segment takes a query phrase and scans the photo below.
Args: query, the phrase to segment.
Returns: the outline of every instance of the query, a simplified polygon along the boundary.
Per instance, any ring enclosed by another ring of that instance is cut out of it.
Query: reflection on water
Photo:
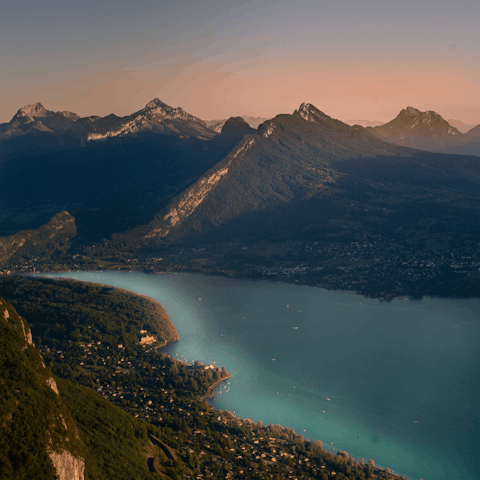
[[[379,301],[344,292],[333,292],[310,287],[188,274],[149,275],[137,273],[80,272],[67,274],[70,277],[117,286],[150,296],[163,303],[180,335],[180,341],[165,347],[167,353],[178,358],[223,365],[233,373],[230,383],[221,385],[213,402],[215,407],[232,411],[238,416],[291,427],[308,438],[321,440],[329,450],[345,450],[357,458],[373,458],[377,463],[411,478],[461,480],[480,479],[480,469],[476,453],[480,446],[479,417],[480,380],[479,301],[438,299]]]

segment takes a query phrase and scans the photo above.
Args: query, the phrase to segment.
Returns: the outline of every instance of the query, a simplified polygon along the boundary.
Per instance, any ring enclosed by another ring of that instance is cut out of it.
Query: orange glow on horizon
[[[177,72],[149,72],[148,79],[139,74],[111,71],[99,78],[80,79],[79,85],[59,85],[58,95],[45,91],[45,97],[41,97],[13,98],[0,112],[4,121],[9,121],[16,111],[25,104],[39,101],[51,110],[67,110],[75,112],[82,116],[116,114],[121,116],[128,115],[144,107],[147,102],[156,97],[174,107],[180,106],[189,113],[206,120],[241,115],[272,117],[280,113],[291,113],[303,102],[311,103],[328,115],[344,121],[352,119],[376,120],[386,122],[394,118],[400,110],[410,105],[423,111],[434,110],[445,118],[452,118],[475,124],[480,123],[480,89],[470,77],[472,72],[468,71],[452,73],[446,71],[441,64],[410,70],[405,65],[386,67],[382,65],[356,66],[297,64],[289,66],[285,64],[263,65],[249,71],[249,75],[219,70],[217,65],[212,64],[209,70],[203,62],[201,72],[185,65]]]

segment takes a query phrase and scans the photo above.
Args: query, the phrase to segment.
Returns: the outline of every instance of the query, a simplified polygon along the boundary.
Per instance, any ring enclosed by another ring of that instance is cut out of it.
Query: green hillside
[[[58,386],[63,402],[68,406],[77,425],[82,439],[88,449],[88,453],[86,457],[86,478],[92,480],[136,480],[166,478],[175,478],[185,473],[186,469],[181,461],[174,462],[165,454],[163,449],[151,442],[161,434],[161,430],[146,422],[139,420],[100,396],[89,389],[57,377]]]
[[[86,449],[80,437],[74,420],[58,393],[57,386],[50,370],[46,366],[40,354],[33,344],[29,327],[26,321],[20,317],[12,306],[0,297],[0,480],[14,479],[18,480],[35,478],[41,480],[53,479],[57,475],[54,463],[56,457],[64,457],[71,467],[83,472]]]

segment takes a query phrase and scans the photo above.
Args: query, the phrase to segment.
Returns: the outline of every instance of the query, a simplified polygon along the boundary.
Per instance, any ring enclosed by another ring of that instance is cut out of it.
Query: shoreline
[[[162,348],[173,342],[180,340],[177,330],[164,306],[157,300],[144,294],[138,293],[121,287],[117,287],[99,282],[95,282],[88,280],[81,280],[68,277],[47,277],[49,273],[64,273],[62,272],[46,272],[48,273],[21,274],[19,276],[42,278],[46,278],[64,280],[74,282],[80,282],[96,286],[99,286],[117,291],[124,294],[137,296],[152,303],[157,307],[161,309],[166,316],[170,324],[173,328],[175,332],[176,338],[161,342],[157,340],[155,341],[160,345],[156,345],[156,348]],[[81,270],[77,272],[82,272],[87,270]]]
[[[214,398],[215,393],[215,389],[222,383],[227,380],[229,380],[232,376],[231,372],[227,372],[227,376],[219,379],[213,384],[210,386],[206,394],[199,398],[200,401],[206,401],[207,398]],[[229,412],[232,413],[234,416],[233,412]],[[216,407],[211,406],[214,408]]]
[[[421,300],[425,298],[432,298],[456,300],[467,299],[480,299],[480,295],[469,295],[423,294],[417,297],[412,295],[406,294],[386,296],[379,294],[373,294],[366,293],[360,290],[330,287],[316,283],[301,283],[294,281],[287,281],[287,279],[276,279],[269,277],[260,277],[232,271],[232,275],[221,271],[200,271],[196,269],[185,268],[176,270],[149,270],[145,269],[127,270],[117,269],[106,267],[102,267],[102,269],[93,268],[38,271],[32,272],[22,272],[18,271],[0,275],[15,276],[42,276],[50,274],[56,274],[82,272],[96,272],[101,273],[105,272],[122,273],[140,273],[156,275],[167,274],[176,274],[181,273],[224,277],[235,279],[253,281],[263,281],[271,283],[281,283],[290,285],[305,286],[322,289],[327,291],[342,292],[361,296],[365,298],[377,300],[384,302],[407,299],[414,300]],[[120,287],[113,287],[106,285],[104,286],[124,290]],[[157,302],[156,300],[144,295],[148,299]],[[100,283],[90,282],[99,285],[105,285]],[[57,277],[68,279],[70,277]],[[126,290],[128,292],[136,294],[137,293]]]
[[[102,285],[106,287],[115,289],[123,291],[133,295],[138,295],[143,297],[151,301],[162,304],[156,300],[151,298],[146,295],[134,292],[123,288],[117,287],[113,287],[109,285],[101,284],[94,282],[82,280],[71,279],[67,277],[62,277],[72,281],[81,281],[95,285]],[[216,380],[215,383],[210,386],[208,393],[198,399],[205,402],[208,398],[214,398],[215,393],[215,389],[225,381],[232,377],[232,374],[229,373],[229,375],[223,378]],[[212,405],[208,404],[212,409],[217,410],[221,410],[217,406],[217,408]],[[231,412],[238,420],[243,421],[238,417],[232,412]],[[202,275],[202,272],[194,272],[198,275]],[[182,360],[174,359],[183,363],[185,363]],[[349,291],[345,291],[345,293],[354,293]],[[212,276],[216,274],[211,273]],[[261,281],[264,279],[257,279]],[[326,448],[328,451],[328,447],[323,447]],[[187,273],[186,271],[181,273]],[[283,428],[289,428],[288,426]],[[329,453],[335,453],[334,451]],[[165,272],[168,273],[173,273],[171,272]],[[289,283],[287,282],[281,282],[284,283]]]

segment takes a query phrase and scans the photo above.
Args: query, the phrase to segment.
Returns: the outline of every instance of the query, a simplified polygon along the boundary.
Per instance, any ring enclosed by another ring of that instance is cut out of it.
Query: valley
[[[332,118],[307,103],[290,115],[280,115],[263,123],[255,130],[239,117],[224,122],[220,135],[184,137],[173,130],[158,130],[163,122],[186,122],[185,128],[203,128],[200,120],[171,108],[156,99],[127,119],[110,118],[101,125],[107,141],[90,140],[84,147],[69,146],[67,152],[73,156],[66,164],[60,146],[53,152],[25,158],[13,162],[3,192],[5,211],[3,230],[11,234],[0,240],[1,271],[5,273],[74,269],[138,269],[154,272],[181,270],[280,280],[354,291],[370,296],[389,298],[408,295],[478,296],[478,240],[480,236],[479,157],[448,155],[410,149],[386,142],[369,128],[350,126]],[[414,134],[420,138],[432,119],[460,138],[441,117],[411,108],[402,111],[389,129],[413,122],[421,128]],[[42,227],[41,218],[33,219],[34,211],[53,212],[60,207],[70,209],[59,214]],[[22,216],[36,229],[19,231],[17,223]],[[133,130],[110,135],[120,125],[134,125]],[[24,172],[28,183],[17,182],[19,172]],[[98,119],[87,122],[88,128],[95,130]]]
[[[198,290],[198,302],[213,284],[213,305],[224,284],[260,285],[274,297],[285,288],[296,288],[305,305],[319,296],[328,302],[312,306],[310,332],[317,332],[310,360],[320,353],[316,346],[324,340],[323,322],[337,317],[352,298],[355,315],[337,321],[347,322],[334,351],[329,351],[334,342],[323,343],[323,356],[314,365],[345,362],[345,372],[355,369],[360,356],[403,354],[390,330],[398,327],[402,339],[422,324],[424,346],[435,333],[450,329],[450,317],[439,309],[434,321],[422,308],[424,302],[480,297],[480,156],[450,155],[409,147],[466,146],[462,134],[434,113],[408,108],[387,125],[371,127],[350,126],[323,113],[311,104],[303,103],[291,114],[278,115],[253,127],[238,116],[216,123],[212,129],[202,120],[155,99],[132,115],[78,118],[73,113],[48,111],[40,104],[25,106],[1,129],[0,150],[0,294],[31,322],[32,334],[46,364],[57,376],[59,388],[79,427],[87,474],[100,479],[112,441],[100,435],[97,412],[106,412],[133,452],[109,467],[127,471],[137,468],[148,478],[249,478],[392,479],[400,477],[370,462],[356,461],[345,451],[303,438],[288,427],[293,421],[298,431],[312,412],[298,408],[324,396],[303,386],[282,427],[235,417],[235,407],[223,411],[218,397],[204,403],[216,386],[217,396],[235,386],[236,370],[211,363],[197,361],[203,335],[184,335],[190,362],[176,360],[175,343],[179,336],[161,305],[113,287],[25,278],[17,274],[41,273],[92,276],[93,282],[115,274],[142,275],[140,293],[148,295],[152,286],[179,273],[179,282]],[[344,391],[331,406],[339,423],[347,418],[339,405],[352,402],[350,385],[366,401],[362,415],[350,411],[350,420],[359,424],[342,441],[357,455],[376,444],[383,416],[380,411],[365,423],[361,415],[369,416],[370,386],[377,383],[376,363],[360,373],[368,378],[366,385],[358,375],[335,384],[341,374],[334,374],[330,386]],[[402,315],[401,301],[420,314],[415,323],[390,324],[374,348],[358,349],[378,334],[375,328],[362,342],[359,331],[352,344],[346,332],[365,328],[372,320],[354,293],[363,295],[370,308],[380,309],[379,323]],[[428,471],[428,462],[410,449],[421,442],[411,421],[418,408],[405,397],[401,407],[409,414],[392,413],[405,435],[402,449],[413,459],[406,472]],[[257,333],[277,334],[284,351],[296,344],[277,330],[280,312],[268,323],[283,297],[251,323],[247,312],[233,324],[234,331],[244,325]],[[282,365],[278,350],[267,357],[268,369],[277,365],[281,369],[264,378],[264,385],[284,379],[294,361]],[[385,406],[406,393],[394,384],[375,390]],[[178,291],[182,298],[168,304],[171,312],[191,308],[189,296]],[[449,477],[477,468],[468,454]],[[380,445],[372,450],[399,469],[404,467]],[[241,309],[251,307],[249,298],[234,307],[226,319],[236,319]],[[268,414],[277,398],[273,389],[258,417]],[[323,436],[316,411],[311,418],[315,439]],[[437,439],[436,422],[432,420],[424,432]],[[203,326],[215,333],[225,319],[220,315],[216,323]],[[299,343],[290,356],[291,360],[306,349],[306,343]],[[310,370],[301,364],[294,373],[297,379]],[[405,359],[424,355],[423,347],[408,354]],[[436,358],[436,346],[420,364]],[[392,375],[389,369],[377,376],[387,381]],[[452,453],[454,449],[448,441],[439,448]],[[467,334],[464,341],[467,355],[471,350]],[[372,432],[363,440],[355,431]],[[344,295],[341,308],[335,303],[338,295]],[[131,420],[133,432],[121,430]],[[248,363],[248,371],[257,372],[255,363]],[[266,305],[267,293],[257,304]],[[280,415],[286,407],[276,403]],[[317,312],[331,312],[317,319]],[[435,364],[430,377],[436,380]],[[473,388],[467,380],[463,390]]]

